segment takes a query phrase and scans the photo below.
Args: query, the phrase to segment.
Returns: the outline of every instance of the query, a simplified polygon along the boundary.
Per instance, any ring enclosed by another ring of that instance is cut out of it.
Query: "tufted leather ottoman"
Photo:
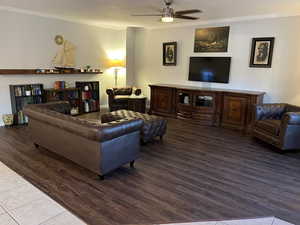
[[[119,111],[115,111],[104,114],[101,117],[101,121],[102,123],[106,123],[126,118],[139,118],[143,120],[144,122],[141,132],[141,139],[144,143],[148,142],[152,140],[156,137],[160,137],[162,139],[163,136],[166,132],[167,124],[167,120],[162,117],[146,114],[141,113],[127,110],[117,110]]]

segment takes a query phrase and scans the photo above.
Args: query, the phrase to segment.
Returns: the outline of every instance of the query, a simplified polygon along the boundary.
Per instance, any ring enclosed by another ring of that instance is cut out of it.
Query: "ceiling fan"
[[[201,13],[202,13],[202,11],[198,9],[185,10],[179,11],[174,11],[174,10],[171,6],[173,2],[173,0],[164,0],[165,5],[160,14],[135,14],[131,16],[159,16],[161,17],[161,21],[166,23],[169,22],[173,22],[174,20],[174,18],[190,20],[195,20],[200,19],[196,17],[186,16],[186,14]]]

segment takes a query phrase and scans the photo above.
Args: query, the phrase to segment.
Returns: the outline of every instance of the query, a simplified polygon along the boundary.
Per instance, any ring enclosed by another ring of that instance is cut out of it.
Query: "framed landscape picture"
[[[227,27],[218,27],[206,28],[196,29],[195,34],[194,52],[227,52],[228,48],[228,43],[230,27],[226,26]]]
[[[177,63],[177,42],[169,42],[167,43],[163,43],[163,65],[166,66],[175,66]]]
[[[253,38],[252,41],[252,45],[250,63],[250,67],[256,67],[267,68],[271,68],[272,62],[273,53],[275,37],[267,37],[265,38]]]

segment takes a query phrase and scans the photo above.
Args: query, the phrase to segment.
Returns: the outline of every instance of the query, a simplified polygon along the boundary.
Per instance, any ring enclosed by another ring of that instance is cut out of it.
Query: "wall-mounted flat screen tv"
[[[189,78],[190,81],[213,82],[220,83],[229,83],[230,68],[231,62],[231,57],[190,57]]]

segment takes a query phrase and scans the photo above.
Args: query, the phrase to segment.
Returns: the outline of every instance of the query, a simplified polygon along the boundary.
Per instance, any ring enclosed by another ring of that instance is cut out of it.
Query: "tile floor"
[[[36,188],[20,176],[0,162],[0,225],[86,225],[86,224],[42,192]]]
[[[234,220],[222,221],[216,222],[218,221],[206,222],[186,223],[170,224],[166,224],[169,225],[294,225],[274,217],[268,217],[266,218],[249,219],[243,220]]]
[[[42,192],[36,188],[16,173],[0,162],[0,225],[86,225],[86,224]],[[268,218],[242,220],[234,220],[218,222],[181,223],[175,225],[293,225],[282,220],[272,217],[268,217]],[[168,224],[172,225],[176,224]]]

